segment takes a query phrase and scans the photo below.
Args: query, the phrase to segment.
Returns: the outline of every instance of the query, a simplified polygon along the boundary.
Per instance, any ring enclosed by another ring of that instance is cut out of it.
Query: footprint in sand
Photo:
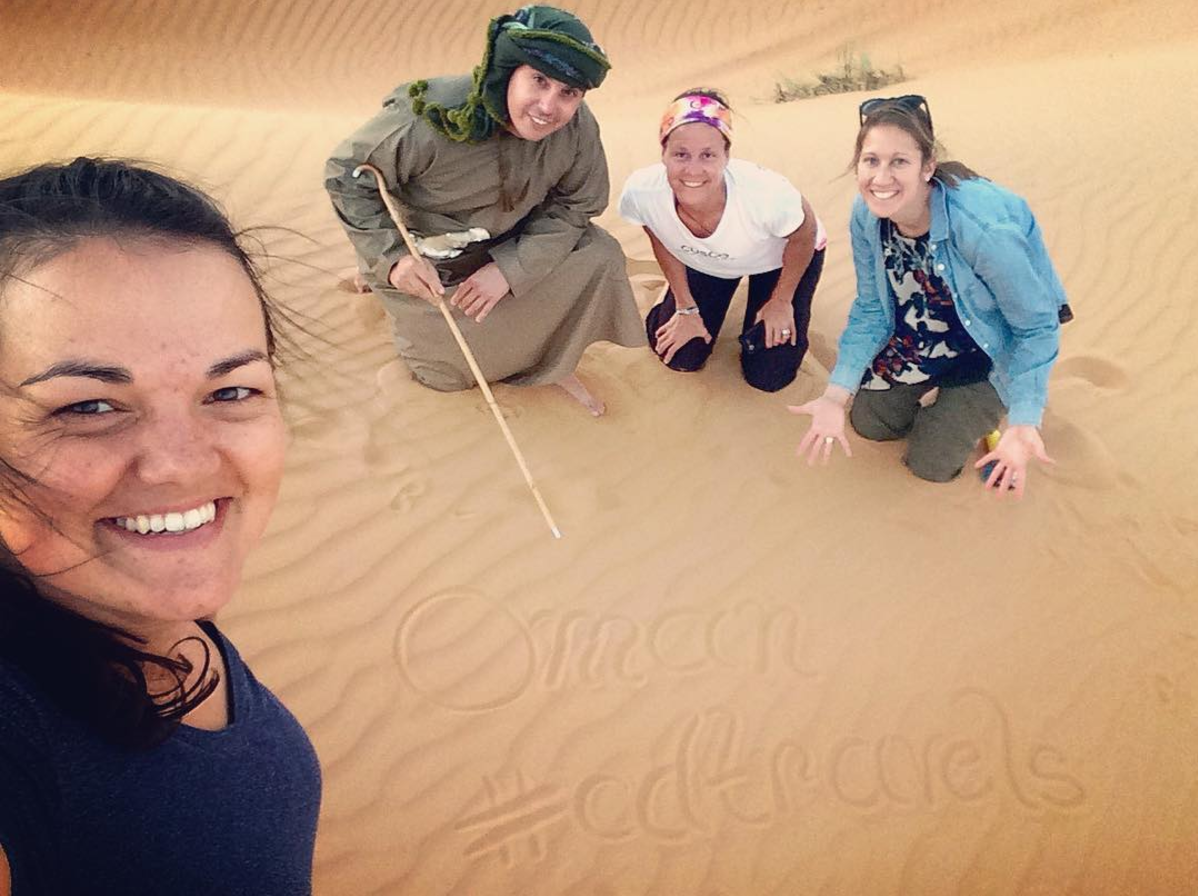
[[[1131,484],[1129,474],[1122,470],[1099,436],[1064,420],[1046,415],[1046,442],[1049,453],[1058,462],[1055,466],[1043,465],[1038,468],[1045,476],[1059,482],[1091,490],[1109,490],[1120,482]]]
[[[386,417],[376,421],[370,428],[361,452],[370,476],[380,492],[392,494],[388,504],[393,511],[410,512],[430,490],[428,477],[419,471],[429,469],[428,457],[411,443],[404,428],[398,421]]]
[[[389,478],[398,481],[398,486],[389,503],[390,508],[395,511],[404,513],[409,512],[414,508],[421,498],[428,493],[428,481],[412,471],[408,470]],[[392,483],[388,483],[388,487],[392,487]]]
[[[1120,364],[1095,356],[1077,356],[1065,359],[1055,366],[1054,374],[1058,379],[1069,378],[1080,379],[1100,388],[1118,390],[1126,388],[1131,380]]]
[[[379,491],[392,494],[387,505],[393,510],[404,513],[412,511],[430,491],[428,478],[416,470],[427,468],[427,465],[415,463],[414,453],[409,446],[402,446],[377,439],[372,435],[364,449],[363,456],[371,476]]]

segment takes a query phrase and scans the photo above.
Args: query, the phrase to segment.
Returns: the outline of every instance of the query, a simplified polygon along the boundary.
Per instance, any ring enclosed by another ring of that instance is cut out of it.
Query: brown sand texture
[[[264,225],[274,293],[306,320],[305,354],[283,374],[293,440],[280,506],[222,625],[310,732],[324,764],[325,790],[314,875],[317,894],[681,896],[959,894],[1169,896],[1198,892],[1198,318],[1196,298],[1198,10],[1187,0],[954,1],[568,3],[592,25],[616,67],[593,97],[617,190],[630,170],[654,161],[657,117],[672,93],[697,83],[728,87],[740,114],[735,153],[786,173],[808,196],[832,234],[807,357],[797,382],[776,396],[744,386],[729,333],[702,374],[672,375],[645,350],[593,346],[579,371],[610,405],[596,422],[554,389],[494,390],[566,537],[551,539],[478,391],[438,395],[415,384],[395,355],[380,304],[336,288],[353,258],[320,187],[323,159],[396,82],[472,67],[494,2],[234,0],[5,0],[0,10],[0,162],[4,169],[87,153],[149,158],[208,187],[243,225]],[[859,93],[775,106],[765,102],[776,78],[828,70],[846,44],[912,76],[893,91],[927,94],[940,135],[954,155],[1029,198],[1079,318],[1065,329],[1042,432],[1057,466],[1036,469],[1024,502],[989,500],[971,473],[944,487],[921,483],[903,470],[900,446],[853,441],[855,455],[812,470],[793,456],[806,424],[783,410],[822,391],[854,288],[846,221],[856,185],[842,174],[851,151]],[[602,218],[632,257],[638,300],[646,309],[660,284],[644,236],[609,212]]]

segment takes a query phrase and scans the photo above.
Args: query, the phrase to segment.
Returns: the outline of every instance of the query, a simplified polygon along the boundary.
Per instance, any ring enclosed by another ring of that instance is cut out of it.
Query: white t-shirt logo
[[[694,247],[683,243],[680,247],[681,251],[691,254],[699,255],[716,260],[728,260],[731,258],[730,253],[714,252],[698,247]]]

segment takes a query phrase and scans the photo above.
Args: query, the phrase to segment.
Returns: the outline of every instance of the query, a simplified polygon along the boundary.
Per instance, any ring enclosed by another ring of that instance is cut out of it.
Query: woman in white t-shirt
[[[741,278],[749,276],[749,292],[740,341],[742,369],[747,382],[759,389],[773,393],[793,381],[806,350],[811,301],[822,270],[826,237],[822,226],[799,191],[783,175],[729,156],[732,132],[730,107],[720,91],[693,88],[678,96],[666,111],[660,126],[662,161],[633,173],[625,183],[619,206],[622,217],[644,227],[669,286],[664,299],[650,310],[645,322],[650,345],[671,370],[696,371],[706,363]]]

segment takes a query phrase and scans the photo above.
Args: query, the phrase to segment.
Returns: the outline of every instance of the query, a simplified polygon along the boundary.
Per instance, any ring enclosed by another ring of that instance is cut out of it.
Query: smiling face
[[[699,122],[679,126],[669,133],[663,146],[663,159],[668,182],[677,200],[684,205],[701,205],[722,196],[724,172],[729,159],[727,146],[723,134],[713,126]]]
[[[871,128],[864,136],[856,166],[859,191],[871,212],[879,218],[890,218],[907,236],[918,236],[927,231],[930,215],[929,207],[930,179],[935,169],[935,159],[923,157],[915,139],[900,127],[890,124],[879,124]]]
[[[34,577],[45,596],[89,618],[139,633],[212,614],[226,603],[237,585],[246,555],[265,529],[279,487],[286,436],[276,398],[263,313],[254,288],[236,260],[210,244],[164,246],[160,241],[91,238],[7,284],[0,302],[0,446],[4,461],[35,481],[21,487],[33,510],[6,496],[0,511],[0,537],[18,564]]]
[[[563,82],[551,78],[529,65],[522,65],[514,70],[508,82],[507,101],[511,132],[525,140],[538,141],[561,129],[572,119],[584,97],[584,91]]]

